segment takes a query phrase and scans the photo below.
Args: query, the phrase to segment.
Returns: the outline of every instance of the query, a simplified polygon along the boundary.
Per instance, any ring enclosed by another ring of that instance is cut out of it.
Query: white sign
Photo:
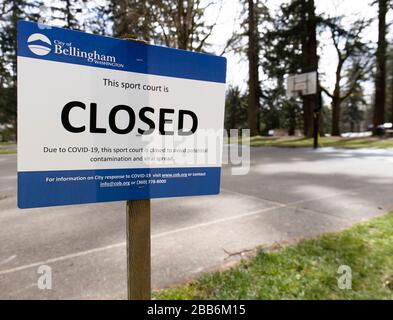
[[[214,194],[219,193],[223,135],[226,59],[219,57],[148,45],[141,43],[99,36],[57,28],[39,28],[38,24],[23,21],[19,23],[18,46],[18,203],[20,208],[163,197]]]

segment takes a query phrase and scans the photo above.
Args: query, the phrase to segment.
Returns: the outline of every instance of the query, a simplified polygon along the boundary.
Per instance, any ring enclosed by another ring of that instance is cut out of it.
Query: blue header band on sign
[[[155,75],[222,83],[226,83],[226,59],[222,57],[152,45],[138,42],[96,35],[24,21],[18,21],[18,56],[101,68],[132,72]]]

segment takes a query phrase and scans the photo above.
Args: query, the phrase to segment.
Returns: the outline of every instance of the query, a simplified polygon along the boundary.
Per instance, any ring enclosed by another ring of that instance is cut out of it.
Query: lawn
[[[387,139],[374,138],[370,137],[360,138],[350,138],[328,137],[321,137],[320,140],[320,147],[326,147],[345,148],[349,149],[366,148],[393,148],[393,138]],[[251,146],[256,147],[272,146],[273,147],[285,147],[294,148],[309,147],[313,147],[313,139],[301,138],[297,137],[297,138],[286,137],[278,138],[265,137],[257,136],[250,139]]]
[[[365,223],[360,224],[341,232],[324,235],[316,239],[304,240],[297,244],[276,251],[262,250],[254,257],[244,260],[237,266],[227,271],[217,272],[204,275],[199,280],[174,288],[155,291],[153,297],[157,299],[259,299],[267,300],[274,299],[393,299],[393,212]],[[340,290],[337,283],[338,269],[342,264],[352,267],[352,290]]]
[[[13,148],[13,144],[8,142],[0,142],[0,155],[5,154],[15,154],[16,152],[16,148]]]
[[[17,150],[16,152],[16,149],[4,149],[0,148],[0,155],[7,154],[16,154]]]

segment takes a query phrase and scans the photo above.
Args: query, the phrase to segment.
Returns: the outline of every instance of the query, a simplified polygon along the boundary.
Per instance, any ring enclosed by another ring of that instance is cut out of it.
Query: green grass
[[[267,300],[278,299],[393,299],[393,212],[366,223],[360,224],[342,232],[329,234],[310,240],[304,240],[297,244],[277,251],[260,251],[255,257],[242,261],[238,266],[226,271],[207,274],[196,281],[179,287],[155,291],[153,297],[157,299],[259,299]],[[347,265],[351,267],[353,275],[352,290],[339,290],[337,282],[337,271],[340,265]]]
[[[0,155],[9,154],[16,154],[17,152],[17,150],[15,149],[0,149]]]
[[[16,148],[12,148],[13,143],[9,142],[0,142],[0,155],[5,154],[15,154],[17,152]],[[11,149],[10,147],[11,145]]]
[[[321,137],[320,140],[320,147],[326,147],[345,148],[349,149],[366,148],[393,148],[393,138],[387,139],[373,138],[369,137],[365,138],[350,138],[328,137]],[[252,137],[250,141],[251,146],[256,147],[264,147],[268,146],[277,147],[286,147],[292,148],[313,147],[313,139],[303,138],[294,138],[288,137],[278,138],[262,137],[258,136],[256,137]]]

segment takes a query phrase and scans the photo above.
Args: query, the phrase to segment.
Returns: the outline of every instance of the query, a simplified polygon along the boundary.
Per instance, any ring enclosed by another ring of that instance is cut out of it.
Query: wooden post
[[[126,201],[126,234],[127,256],[127,282],[128,300],[151,300],[151,203],[150,198],[146,200],[142,200]],[[124,39],[131,41],[146,43],[146,41],[134,39],[124,35]]]
[[[127,265],[127,276],[128,298],[130,300],[151,300],[151,221],[150,200],[136,200],[134,201],[127,201],[126,206],[126,220]]]

